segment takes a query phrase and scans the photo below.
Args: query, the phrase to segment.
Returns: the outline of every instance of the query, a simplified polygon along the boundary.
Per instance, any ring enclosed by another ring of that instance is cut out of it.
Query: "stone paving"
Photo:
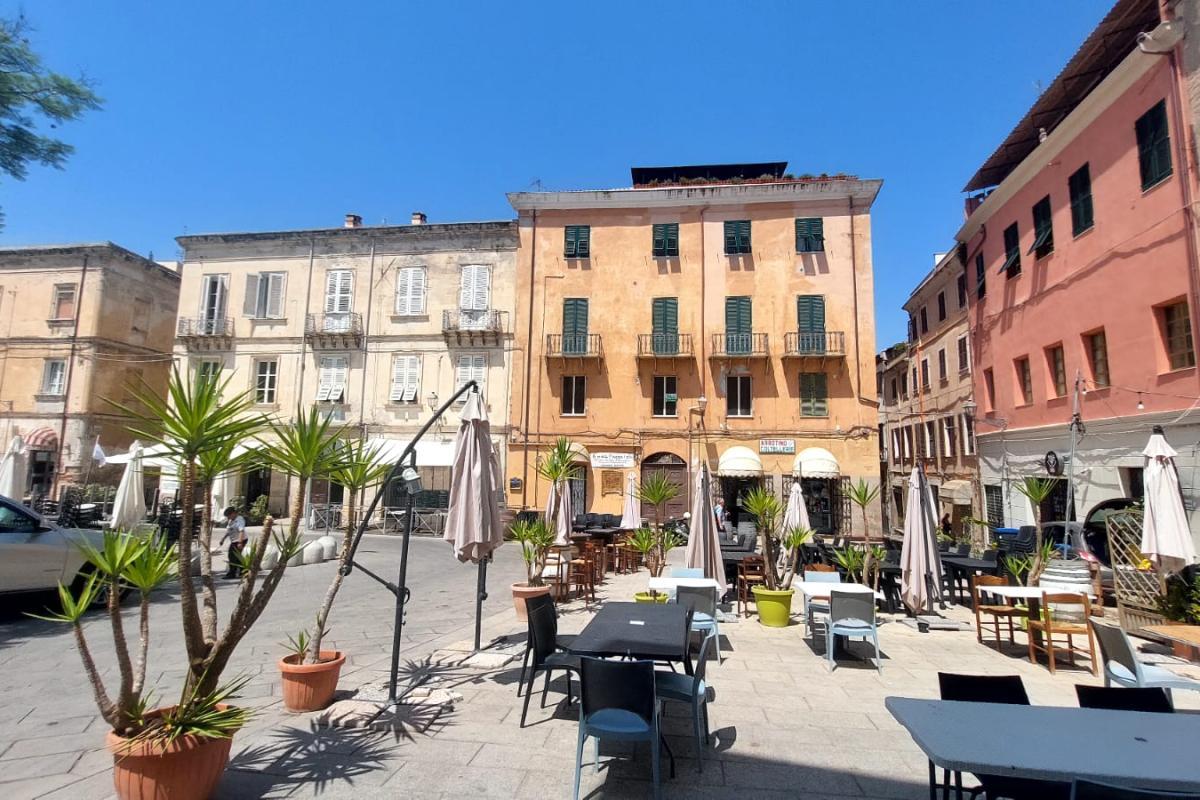
[[[242,701],[261,712],[235,739],[231,763],[217,796],[221,798],[294,797],[569,797],[577,726],[576,706],[567,708],[559,679],[544,710],[534,697],[526,728],[520,728],[516,664],[504,664],[523,649],[524,627],[513,613],[507,587],[518,570],[503,549],[494,573],[483,638],[494,643],[486,657],[470,660],[470,592],[458,579],[457,624],[419,626],[422,616],[440,613],[414,578],[413,635],[401,667],[407,701],[394,716],[377,716],[374,705],[337,706],[366,727],[330,727],[327,714],[292,715],[282,709],[273,662],[279,649],[261,643],[241,652],[240,669],[259,657],[261,670]],[[976,642],[974,631],[919,633],[890,616],[880,631],[885,666],[878,673],[867,660],[867,648],[856,642],[834,672],[804,637],[803,626],[766,630],[753,618],[722,623],[724,663],[710,665],[712,746],[705,749],[702,772],[686,711],[669,707],[665,725],[677,762],[677,777],[663,782],[666,797],[927,798],[927,762],[908,735],[883,708],[886,696],[935,697],[938,671],[1021,675],[1035,704],[1075,705],[1074,683],[1099,683],[1088,671],[1063,668],[1053,677],[1043,665],[1030,665],[1021,646],[1000,652]],[[2,681],[7,699],[15,684],[40,685],[47,696],[6,702],[0,710],[0,790],[10,797],[102,798],[111,796],[108,755],[99,749],[104,728],[91,711],[68,638],[39,628],[19,647],[5,634]],[[376,590],[340,607],[333,638],[351,656],[341,680],[343,698],[381,698],[387,674],[390,619]],[[602,747],[599,771],[593,772],[590,746],[585,752],[584,797],[651,797],[648,748],[615,745]],[[626,600],[646,585],[646,571],[608,579],[599,600]],[[561,607],[560,631],[581,630],[595,609],[576,601]],[[1200,697],[1177,691],[1179,706],[1200,709]],[[45,676],[30,673],[57,669],[52,691]],[[967,621],[966,610],[950,608],[948,616]],[[44,655],[32,660],[21,657],[25,646]]]

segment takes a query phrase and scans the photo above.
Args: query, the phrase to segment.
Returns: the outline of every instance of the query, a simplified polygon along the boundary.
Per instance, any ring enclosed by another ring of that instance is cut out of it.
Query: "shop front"
[[[734,528],[743,523],[755,523],[754,519],[744,507],[744,497],[753,489],[764,485],[764,472],[760,456],[748,447],[740,446],[733,446],[724,451],[719,457],[717,473],[720,487],[720,496],[725,508],[728,524]]]
[[[849,495],[847,490],[848,479],[841,476],[841,468],[835,456],[828,450],[818,447],[812,447],[802,450],[796,457],[793,464],[792,477],[800,480],[811,527],[819,536],[849,533],[851,520]]]

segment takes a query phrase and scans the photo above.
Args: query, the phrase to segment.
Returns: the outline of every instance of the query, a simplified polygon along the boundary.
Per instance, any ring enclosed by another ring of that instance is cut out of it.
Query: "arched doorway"
[[[641,465],[641,477],[644,481],[648,475],[658,472],[664,474],[667,479],[678,487],[679,491],[676,497],[666,503],[663,512],[663,521],[681,518],[688,509],[687,464],[682,458],[670,453],[660,452],[643,459]],[[654,519],[655,509],[647,507],[642,512],[643,518]]]

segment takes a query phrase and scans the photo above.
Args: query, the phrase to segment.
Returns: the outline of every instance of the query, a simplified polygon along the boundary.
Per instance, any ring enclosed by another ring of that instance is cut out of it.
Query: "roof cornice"
[[[513,192],[506,196],[516,211],[554,209],[622,209],[728,205],[737,206],[749,204],[779,202],[823,202],[852,199],[865,210],[873,204],[884,182],[879,179],[862,180],[790,181],[775,183],[731,184],[653,188],[636,188],[550,192]]]

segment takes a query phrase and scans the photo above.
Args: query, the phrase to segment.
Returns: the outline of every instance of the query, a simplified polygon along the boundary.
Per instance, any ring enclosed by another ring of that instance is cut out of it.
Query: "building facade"
[[[1189,152],[1194,127],[1174,48],[1166,42],[1158,3],[1126,0],[1118,3],[1004,143],[967,185],[969,216],[956,237],[966,251],[980,467],[987,515],[993,524],[1016,525],[1033,522],[1033,510],[1013,484],[1029,475],[1058,479],[1056,492],[1041,510],[1045,520],[1065,517],[1073,483],[1075,519],[1106,498],[1141,496],[1142,450],[1156,424],[1180,453],[1178,468],[1194,532],[1200,420],[1195,411],[1200,388],[1195,352],[1198,276],[1195,223],[1190,213],[1196,177]]]
[[[126,449],[132,438],[127,429],[131,417],[111,404],[133,405],[132,391],[143,382],[154,392],[164,393],[172,355],[169,349],[180,288],[178,272],[111,243],[0,248],[0,419],[5,450],[13,437],[20,434],[28,450],[29,477],[26,489],[28,499],[55,497],[62,486],[113,477],[92,458],[96,444],[109,451]]]
[[[418,212],[408,226],[362,226],[359,216],[347,215],[344,228],[183,236],[183,280],[175,348],[176,359],[194,373],[233,375],[229,391],[253,391],[257,409],[285,420],[316,405],[349,435],[375,440],[396,457],[438,408],[470,379],[480,383],[502,464],[507,437],[517,234],[514,222],[431,224]],[[427,493],[418,503],[436,508],[445,503],[458,418],[452,411],[421,440],[416,454]],[[248,503],[265,494],[274,513],[287,509],[289,494],[298,488],[266,470],[243,476],[236,495]],[[313,525],[327,521],[312,515],[331,507],[335,525],[344,498],[340,487],[316,481],[306,502]],[[391,487],[383,505],[400,505]]]
[[[521,245],[517,275],[516,335],[521,356],[513,371],[508,470],[509,504],[524,508],[544,508],[549,487],[537,477],[537,461],[558,436],[568,436],[576,447],[582,472],[572,488],[575,512],[621,513],[626,475],[662,471],[682,488],[678,499],[665,510],[670,517],[682,516],[689,504],[696,465],[706,461],[714,476],[714,491],[736,522],[746,517],[738,500],[750,486],[764,484],[781,493],[794,475],[802,480],[813,527],[823,532],[848,531],[853,523],[843,485],[851,479],[879,480],[873,364],[874,340],[870,210],[882,182],[845,177],[826,180],[792,178],[779,163],[633,170],[633,187],[615,190],[513,193],[508,196],[518,215]]]

